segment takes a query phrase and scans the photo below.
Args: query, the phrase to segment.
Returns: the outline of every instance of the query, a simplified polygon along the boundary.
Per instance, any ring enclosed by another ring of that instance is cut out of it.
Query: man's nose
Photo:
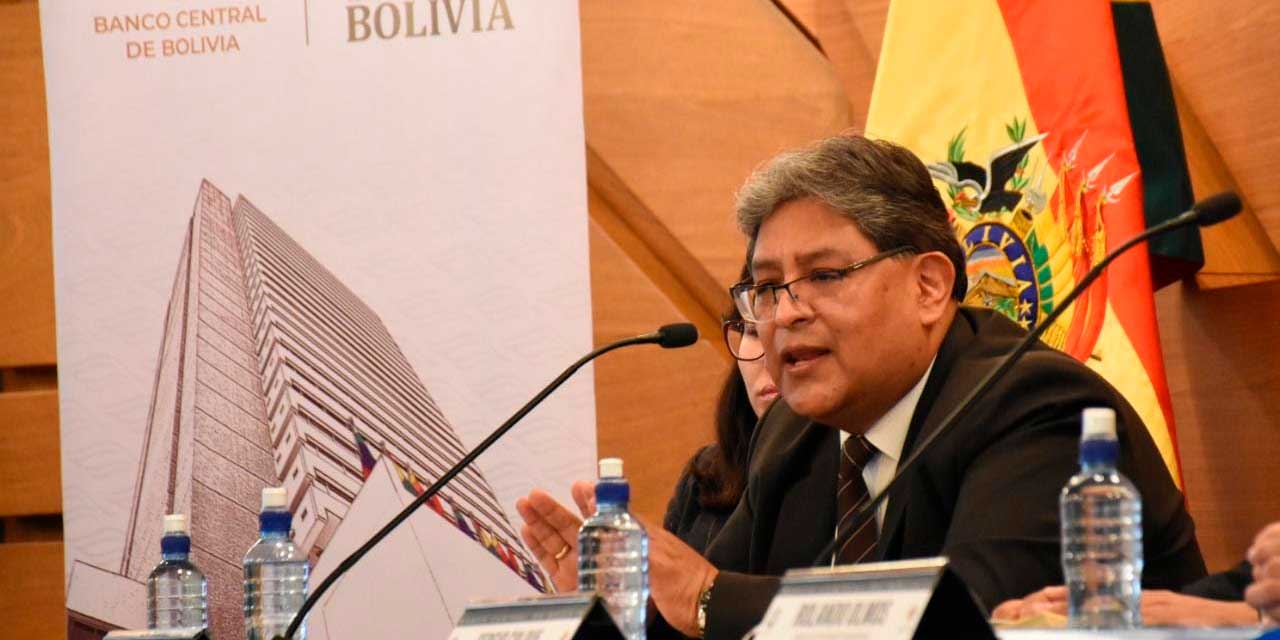
[[[790,288],[778,290],[774,319],[774,323],[779,326],[790,326],[807,320],[812,317],[812,310],[807,303],[801,300],[791,292]]]

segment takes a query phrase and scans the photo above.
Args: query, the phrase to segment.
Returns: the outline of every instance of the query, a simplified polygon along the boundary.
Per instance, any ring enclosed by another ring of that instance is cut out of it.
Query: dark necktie
[[[843,541],[835,556],[836,563],[841,565],[858,563],[870,555],[877,542],[878,534],[874,511],[863,522],[853,523],[853,515],[869,498],[869,491],[862,474],[863,469],[877,451],[862,435],[850,435],[842,447],[838,479],[837,504],[839,517],[837,528],[838,539]]]

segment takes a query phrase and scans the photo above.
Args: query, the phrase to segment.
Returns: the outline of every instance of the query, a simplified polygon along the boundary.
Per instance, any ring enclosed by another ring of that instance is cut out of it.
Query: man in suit
[[[1025,332],[996,312],[959,307],[966,291],[965,258],[952,232],[947,212],[921,160],[900,146],[850,135],[833,137],[802,150],[781,155],[753,175],[738,195],[738,222],[750,239],[751,279],[731,291],[744,318],[756,322],[768,369],[782,396],[756,428],[745,495],[703,559],[651,526],[651,595],[665,623],[686,636],[739,638],[760,620],[786,568],[943,555],[986,607],[1061,580],[1057,494],[1075,469],[1081,410],[1094,405],[1115,408],[1122,454],[1120,466],[1143,494],[1147,583],[1172,588],[1205,575],[1204,565],[1182,500],[1141,421],[1118,393],[1086,367],[1047,347],[1036,348],[901,480],[872,518],[857,524],[849,516],[887,485],[902,461]],[[526,522],[522,535],[559,586],[572,588],[574,516],[538,490],[517,505]],[[816,557],[838,534],[844,542],[829,559]]]

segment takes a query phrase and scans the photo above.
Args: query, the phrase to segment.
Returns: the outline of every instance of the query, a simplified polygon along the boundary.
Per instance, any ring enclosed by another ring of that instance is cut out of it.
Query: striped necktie
[[[836,563],[842,565],[859,563],[869,556],[876,545],[878,534],[874,512],[861,523],[853,523],[853,515],[869,498],[869,491],[861,471],[877,452],[873,445],[861,435],[850,435],[842,446],[838,480],[837,503],[839,518],[837,526],[837,537],[844,541],[835,556]],[[853,532],[847,530],[855,527]]]

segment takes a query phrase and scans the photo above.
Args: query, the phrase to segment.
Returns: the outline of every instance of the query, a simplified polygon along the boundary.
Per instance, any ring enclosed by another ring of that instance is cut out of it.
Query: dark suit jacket
[[[1069,356],[1039,344],[979,401],[967,419],[939,439],[891,491],[875,560],[944,556],[986,608],[1061,581],[1058,493],[1076,471],[1081,410],[1094,405],[1116,409],[1121,455],[1119,467],[1143,495],[1145,586],[1175,589],[1205,575],[1205,568],[1184,502],[1138,415],[1108,383]],[[739,638],[760,620],[786,569],[811,566],[834,534],[838,431],[796,415],[780,400],[767,412],[755,432],[745,495],[708,550],[707,557],[720,569],[708,610],[708,638]],[[1003,316],[984,310],[961,307],[946,335],[911,421],[903,453],[904,458],[1026,333]]]
[[[1226,571],[1213,574],[1184,586],[1180,592],[1184,594],[1204,598],[1225,601],[1244,601],[1244,592],[1253,581],[1252,565],[1246,560]]]
[[[710,542],[718,533],[733,510],[732,508],[710,508],[702,505],[700,487],[693,473],[693,468],[703,457],[712,455],[718,445],[712,444],[702,448],[694,455],[686,466],[678,483],[674,494],[668,505],[664,520],[664,529],[672,533],[699,553],[704,555]]]

